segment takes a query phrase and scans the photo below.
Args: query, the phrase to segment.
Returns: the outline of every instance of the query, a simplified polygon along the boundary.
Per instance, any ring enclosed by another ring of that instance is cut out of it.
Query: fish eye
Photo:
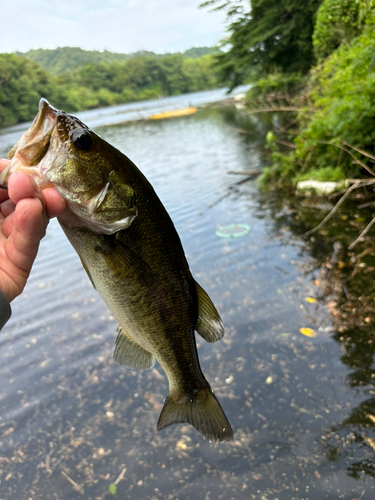
[[[93,140],[89,131],[85,129],[75,129],[72,134],[71,137],[72,143],[73,141],[74,146],[81,150],[85,151],[89,151],[91,148],[93,144]]]

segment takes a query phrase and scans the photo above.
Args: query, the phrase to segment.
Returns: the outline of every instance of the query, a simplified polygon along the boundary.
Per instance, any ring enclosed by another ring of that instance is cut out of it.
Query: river
[[[231,171],[259,172],[267,161],[264,146],[265,124],[258,118],[240,117],[232,106],[203,108],[190,116],[157,121],[120,116],[124,108],[85,112],[81,117],[103,137],[130,157],[149,179],[175,223],[194,277],[206,289],[220,312],[226,329],[225,338],[212,345],[197,337],[200,362],[234,429],[234,441],[215,445],[204,440],[190,425],[176,425],[157,433],[155,426],[167,392],[167,378],[157,363],[152,370],[141,372],[116,365],[112,359],[117,325],[91,283],[56,220],[51,222],[24,293],[12,303],[13,315],[0,335],[0,500],[92,499],[173,500],[270,500],[373,499],[375,470],[373,426],[375,403],[373,381],[373,327],[370,320],[353,333],[337,324],[335,298],[321,298],[316,284],[323,265],[333,250],[330,241],[306,239],[298,211],[307,209],[285,203],[283,193],[261,194],[254,179],[227,173]],[[25,127],[19,126],[0,130],[0,155],[5,155]],[[209,92],[198,102],[193,95],[173,99],[173,105],[212,103],[216,99]],[[243,230],[238,237],[223,238],[222,230],[230,231],[232,225]],[[142,113],[148,105],[137,104],[126,111]],[[172,109],[161,99],[154,111]]]

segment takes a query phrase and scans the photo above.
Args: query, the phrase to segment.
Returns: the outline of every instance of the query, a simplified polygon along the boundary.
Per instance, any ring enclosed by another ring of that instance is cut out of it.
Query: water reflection
[[[335,288],[311,304],[305,297],[318,297],[320,270],[333,254],[333,243],[339,239],[347,249],[348,231],[336,222],[331,233],[308,240],[302,235],[325,211],[310,207],[307,200],[288,200],[286,193],[262,195],[252,179],[241,183],[241,177],[228,175],[228,171],[258,171],[264,163],[263,139],[268,123],[236,115],[232,108],[203,110],[190,117],[156,123],[147,122],[97,129],[101,135],[127,154],[149,178],[174,220],[194,275],[211,296],[223,317],[227,336],[213,346],[197,338],[202,367],[235,430],[235,441],[214,446],[206,442],[189,426],[174,426],[157,434],[156,424],[168,383],[158,364],[152,371],[138,372],[115,365],[112,359],[117,324],[91,286],[76,256],[56,223],[51,224],[25,293],[14,303],[13,317],[1,334],[0,455],[1,478],[0,497],[6,499],[34,498],[39,499],[112,499],[109,486],[116,482],[118,498],[141,499],[302,499],[373,498],[374,488],[364,477],[372,472],[373,378],[372,316],[355,307],[366,294],[357,281],[362,279],[372,294],[370,257],[351,279],[354,263],[344,250],[337,273],[330,276],[348,290],[336,296]],[[243,222],[252,228],[243,238],[223,239],[214,234],[217,226]],[[316,338],[308,338],[299,333],[302,327],[315,329]]]
[[[348,251],[348,247],[372,218],[372,213],[362,211],[360,218],[355,208],[372,194],[365,191],[355,197],[361,201],[354,200],[341,210],[326,227],[323,234],[317,235],[306,240],[306,248],[317,264],[311,269],[307,269],[307,275],[311,275],[311,279],[320,289],[319,274],[328,265],[330,269],[328,294],[321,297],[321,302],[333,315],[332,319],[335,331],[331,337],[341,346],[340,361],[350,369],[344,378],[348,386],[354,389],[359,402],[348,409],[348,415],[334,425],[320,438],[328,460],[337,463],[337,468],[345,467],[349,476],[359,479],[367,475],[374,476],[375,466],[372,452],[375,448],[374,431],[375,418],[374,379],[374,322],[373,303],[375,296],[373,275],[375,262],[371,242],[366,241],[355,251]],[[275,223],[275,231],[278,232],[283,225],[289,227],[299,238],[304,238],[304,232],[314,226],[322,216],[319,210],[306,200],[281,200],[278,193],[271,202],[272,219]],[[342,242],[342,249],[336,262],[332,263],[331,257],[335,252],[334,248],[337,242]],[[323,215],[333,207],[325,207],[322,211]]]

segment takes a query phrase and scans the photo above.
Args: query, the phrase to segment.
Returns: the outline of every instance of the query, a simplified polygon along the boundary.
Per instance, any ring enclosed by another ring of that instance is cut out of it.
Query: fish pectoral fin
[[[150,273],[150,267],[128,247],[119,241],[115,240],[111,245],[99,247],[99,250],[102,254],[108,266],[118,279],[125,279],[131,276],[133,276],[135,271],[139,274],[142,274],[146,276]]]
[[[210,387],[200,390],[197,398],[188,398],[182,402],[174,402],[169,394],[166,399],[156,427],[159,431],[173,424],[184,423],[188,423],[192,425],[204,436],[210,441],[225,441],[233,439],[233,432],[231,426],[218,401]]]
[[[115,343],[114,360],[120,364],[131,368],[145,370],[153,367],[155,363],[155,359],[153,355],[144,349],[131,339],[130,337],[120,326],[118,329],[118,335]]]
[[[215,342],[223,337],[224,333],[224,327],[220,316],[210,298],[200,285],[196,283],[198,302],[198,319],[196,327],[196,331],[208,342]]]

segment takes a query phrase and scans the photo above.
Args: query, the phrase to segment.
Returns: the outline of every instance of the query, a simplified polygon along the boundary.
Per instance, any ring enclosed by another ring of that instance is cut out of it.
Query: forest
[[[266,137],[272,160],[261,176],[260,183],[264,186],[295,186],[298,181],[309,178],[324,181],[334,181],[375,175],[372,170],[375,160],[375,0],[308,0],[304,3],[297,0],[253,0],[249,3],[238,0],[209,0],[200,5],[208,9],[226,9],[227,35],[222,42],[222,51],[215,58],[221,81],[229,81],[232,87],[250,80],[253,85],[247,96],[247,113],[254,114],[273,112],[277,117],[275,128],[267,132]]]
[[[190,49],[183,53],[177,53],[160,55],[145,51],[127,55],[108,52],[86,51],[79,48],[64,47],[53,50],[32,50],[23,54],[0,54],[0,126],[6,126],[33,119],[40,97],[45,97],[56,107],[70,112],[123,103],[215,88],[219,86],[218,73],[214,64],[214,56],[218,49],[199,47]]]
[[[66,47],[53,50],[33,50],[23,54],[0,54],[0,127],[33,118],[39,98],[43,95],[56,106],[69,112],[226,86],[233,88],[243,83],[253,83],[246,98],[247,114],[272,113],[277,117],[275,128],[264,133],[271,158],[259,181],[265,186],[295,186],[297,182],[307,178],[338,181],[349,178],[373,176],[375,131],[373,126],[375,110],[375,0],[284,0],[208,0],[201,4],[201,8],[225,10],[226,17],[226,33],[218,48],[191,48],[187,52],[161,55],[146,51],[130,54],[90,51]]]

